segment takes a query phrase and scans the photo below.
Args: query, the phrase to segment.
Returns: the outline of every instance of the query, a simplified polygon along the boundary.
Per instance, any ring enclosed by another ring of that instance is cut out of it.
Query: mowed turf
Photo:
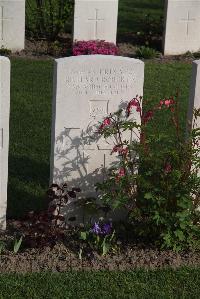
[[[60,274],[41,273],[22,275],[11,274],[7,275],[0,275],[0,298],[5,299],[7,298],[12,299],[38,299],[42,298],[49,299],[104,299],[118,299],[131,299],[138,298],[145,299],[179,299],[198,299],[200,292],[200,269],[185,269],[187,268],[176,271],[170,270],[149,271],[139,270],[132,272],[100,272],[71,272]]]
[[[14,59],[12,63],[11,98],[10,140],[9,165],[8,204],[8,216],[17,218],[23,216],[27,211],[40,209],[45,207],[46,203],[46,193],[49,183],[49,174],[51,122],[51,110],[53,79],[53,62],[36,60]],[[145,86],[144,91],[145,97],[150,99],[154,103],[160,100],[160,98],[174,94],[179,87],[180,93],[182,120],[182,128],[185,129],[185,123],[191,71],[191,65],[179,62],[173,63],[165,63],[145,62]],[[162,127],[167,125],[163,117],[157,125]],[[126,101],[131,99],[123,99]]]

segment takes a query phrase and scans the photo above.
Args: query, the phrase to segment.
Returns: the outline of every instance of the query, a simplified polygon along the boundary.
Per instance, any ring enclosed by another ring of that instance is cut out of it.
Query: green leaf
[[[149,192],[145,194],[144,197],[144,198],[148,200],[148,199],[152,199],[153,198],[153,194]]]
[[[86,241],[87,239],[87,232],[81,232],[80,235],[80,239]]]
[[[23,237],[21,236],[19,240],[16,239],[14,243],[14,248],[13,249],[14,253],[17,253],[18,252],[20,248],[22,243]]]
[[[176,237],[178,237],[180,241],[183,241],[185,238],[183,232],[180,230],[176,230],[175,233]]]

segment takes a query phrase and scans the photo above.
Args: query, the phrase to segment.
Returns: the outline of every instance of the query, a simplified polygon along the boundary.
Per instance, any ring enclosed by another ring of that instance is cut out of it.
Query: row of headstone
[[[95,196],[94,184],[98,181],[103,179],[106,170],[117,158],[110,155],[113,143],[106,142],[104,139],[98,139],[94,138],[96,130],[96,124],[112,112],[114,112],[123,105],[123,101],[129,100],[137,95],[143,95],[144,72],[144,63],[139,60],[121,57],[96,55],[90,56],[70,57],[56,60],[54,68],[54,83],[52,129],[51,170],[51,182],[60,184],[67,181],[69,186],[82,188],[82,196],[88,197]],[[10,64],[8,58],[0,57],[0,171],[0,228],[5,228],[6,224],[7,189],[8,161],[9,121],[10,85]],[[193,71],[189,109],[189,117],[192,121],[192,113],[193,107],[200,108],[200,61],[193,62]],[[73,215],[80,219],[73,202],[69,202],[65,209],[66,221]],[[139,122],[138,114],[136,112],[132,116]]]
[[[183,1],[177,0],[166,0],[165,7],[165,30],[163,40],[164,55],[177,55],[186,53],[187,51],[196,52],[200,50],[200,1],[188,0]],[[74,40],[104,40],[108,42],[116,43],[118,12],[118,0],[75,0],[74,19],[74,32],[73,36]],[[24,49],[25,41],[25,0],[0,0],[0,47],[6,48],[16,52]]]

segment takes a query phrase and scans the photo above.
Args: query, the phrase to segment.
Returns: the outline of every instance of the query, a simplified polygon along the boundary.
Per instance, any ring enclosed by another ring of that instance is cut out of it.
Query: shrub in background
[[[26,7],[26,23],[27,35],[36,38],[45,38],[49,40],[56,40],[58,36],[64,29],[68,20],[72,16],[74,1],[72,0],[27,0]]]
[[[117,167],[113,167],[109,172],[107,178],[103,183],[97,184],[97,189],[101,191],[103,201],[114,209],[121,207],[128,209],[130,217],[136,221],[142,223],[138,227],[138,235],[148,237],[154,237],[154,241],[163,248],[168,248],[178,251],[194,245],[199,239],[199,223],[200,219],[198,209],[200,202],[200,178],[198,174],[200,170],[200,129],[194,126],[187,140],[180,130],[180,116],[179,101],[178,97],[172,97],[161,100],[158,104],[147,111],[142,111],[141,106],[142,98],[138,96],[128,103],[126,110],[122,109],[106,117],[100,126],[98,132],[106,138],[113,138],[114,144],[112,154],[116,154],[120,157]],[[133,120],[131,110],[136,110],[141,119],[141,126]],[[140,143],[123,136],[125,131],[130,132],[132,136],[140,136]],[[158,116],[166,120],[166,125],[164,129],[158,128]],[[194,112],[195,121],[200,115],[200,110]]]
[[[118,54],[118,50],[117,46],[113,43],[106,42],[102,40],[91,40],[89,41],[78,41],[74,43],[73,48],[73,54],[74,56],[83,55],[92,55],[96,54],[107,55],[116,55]]]

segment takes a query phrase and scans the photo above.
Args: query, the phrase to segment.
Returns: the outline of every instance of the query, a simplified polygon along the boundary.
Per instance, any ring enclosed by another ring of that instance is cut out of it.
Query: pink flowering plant
[[[113,148],[111,154],[118,157],[117,165],[113,165],[108,171],[107,176],[103,183],[98,183],[97,188],[102,195],[102,201],[114,209],[117,208],[125,208],[128,212],[130,218],[136,223],[140,223],[140,226],[135,225],[136,231],[140,236],[147,237],[151,236],[152,240],[164,248],[169,248],[178,251],[193,245],[199,240],[199,214],[198,209],[200,202],[200,178],[198,174],[200,171],[200,129],[197,125],[197,120],[200,115],[200,110],[194,111],[194,121],[192,127],[188,131],[187,138],[181,129],[180,120],[180,108],[179,95],[163,99],[152,105],[141,97],[137,96],[128,103],[125,109],[121,109],[115,113],[111,114],[105,118],[99,127],[98,133],[108,140],[114,140]],[[143,102],[143,107],[150,107],[150,109],[142,111],[142,100]],[[158,126],[162,119],[166,126]],[[133,115],[137,115],[140,121],[136,121]]]
[[[73,46],[73,56],[86,55],[93,55],[97,54],[106,55],[116,55],[118,54],[118,50],[117,46],[113,43],[108,42],[101,40],[91,40],[89,41],[76,41]]]

